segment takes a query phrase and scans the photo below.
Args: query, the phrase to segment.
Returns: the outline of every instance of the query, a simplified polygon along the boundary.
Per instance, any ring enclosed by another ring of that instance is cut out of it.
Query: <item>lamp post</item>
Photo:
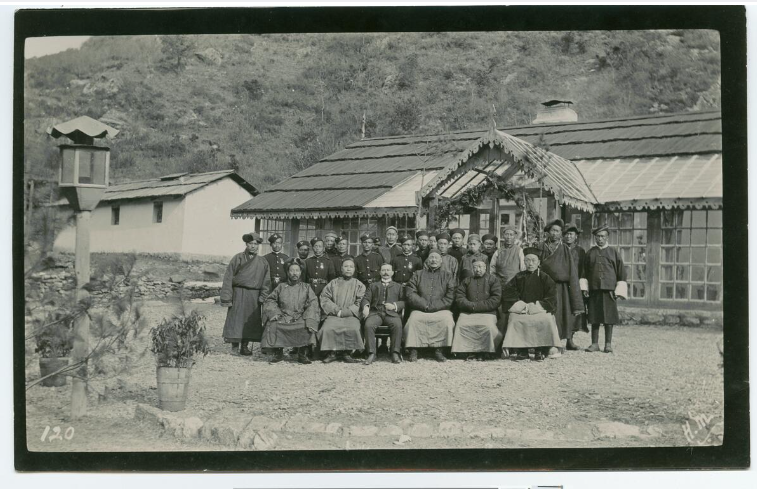
[[[55,126],[47,132],[54,138],[65,136],[71,140],[72,144],[60,144],[59,184],[60,192],[68,201],[75,213],[76,223],[75,256],[76,295],[77,303],[90,295],[84,287],[90,280],[90,222],[91,212],[96,208],[108,185],[110,154],[109,148],[94,145],[94,140],[106,137],[114,137],[119,131],[88,117],[84,116]],[[74,341],[72,354],[74,363],[84,362],[75,374],[72,381],[71,416],[77,418],[85,414],[87,409],[87,360],[89,353],[89,337],[90,323],[88,314],[82,314],[76,320],[74,326]]]

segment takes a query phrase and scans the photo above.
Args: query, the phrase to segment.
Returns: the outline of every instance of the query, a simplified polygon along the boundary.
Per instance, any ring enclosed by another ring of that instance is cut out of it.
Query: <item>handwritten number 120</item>
[[[51,428],[50,426],[46,426],[41,437],[41,441],[45,441],[46,437],[49,442],[56,440],[71,440],[74,435],[74,429],[72,426],[68,427],[61,436],[61,428],[57,426]]]

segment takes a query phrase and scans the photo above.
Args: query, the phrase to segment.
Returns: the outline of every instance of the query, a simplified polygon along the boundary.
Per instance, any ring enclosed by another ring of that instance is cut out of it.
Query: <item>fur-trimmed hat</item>
[[[242,240],[246,243],[250,242],[255,241],[259,244],[263,242],[263,240],[258,233],[254,232],[250,232],[252,233],[247,233],[242,236]]]

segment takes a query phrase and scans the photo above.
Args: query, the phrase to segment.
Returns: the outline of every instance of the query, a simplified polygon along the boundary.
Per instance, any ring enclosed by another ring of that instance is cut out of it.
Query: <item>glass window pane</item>
[[[676,255],[675,251],[676,249],[672,247],[665,247],[661,248],[662,253],[661,260],[662,263],[675,263],[675,259]]]
[[[701,227],[706,227],[706,210],[697,210],[692,212],[692,227],[696,228]]]
[[[705,273],[704,266],[691,266],[691,282],[704,282]]]
[[[633,283],[631,288],[632,292],[632,297],[637,298],[644,298],[645,296],[645,284],[643,283]]]
[[[678,281],[688,281],[689,279],[689,267],[687,266],[676,266],[676,275],[675,280]]]
[[[722,230],[718,229],[708,229],[707,234],[707,245],[717,245],[722,244]]]
[[[611,230],[609,234],[609,236],[608,240],[609,244],[613,246],[617,246],[618,244],[618,231],[616,230]]]
[[[668,230],[663,230],[662,235],[662,244],[676,244],[675,241],[675,231],[671,229],[666,229]]]
[[[78,183],[83,184],[90,184],[94,182],[92,182],[94,163],[94,155],[90,152],[84,151],[80,151],[79,158],[79,166]]]
[[[632,279],[635,283],[635,281],[639,281],[643,282],[646,281],[646,265],[635,265],[633,268],[633,275]]]
[[[721,264],[721,247],[707,247],[707,263],[714,264]]]
[[[681,230],[676,230],[676,241],[678,245],[682,245],[687,246],[691,244],[691,230],[687,229]]]
[[[690,248],[684,248],[678,247],[680,248],[676,248],[676,263],[689,263],[690,259]]]
[[[661,266],[661,281],[674,281],[673,266],[668,265],[665,265]]]
[[[460,216],[460,227],[467,230],[470,226],[470,215],[465,214],[467,215],[464,215]]]
[[[102,151],[95,151],[93,155],[92,182],[91,183],[99,185],[105,185],[106,152]]]
[[[624,267],[626,277],[631,277],[631,266],[626,264]]]
[[[716,285],[707,285],[707,291],[706,300],[709,301],[716,301],[714,302],[720,301],[720,286]]]
[[[703,285],[692,285],[691,288],[691,300],[697,300],[701,301],[705,300],[705,286]]]
[[[629,263],[633,261],[632,258],[632,248],[628,247],[625,247],[620,249],[621,253],[621,257],[624,262],[625,263]]]
[[[646,263],[646,248],[636,247],[634,249],[633,258],[633,262],[638,263]]]
[[[611,228],[618,228],[619,226],[619,217],[617,214],[611,213],[607,215],[607,225]]]
[[[676,227],[691,227],[691,211],[685,210],[687,211],[677,211],[676,216]]]
[[[692,245],[705,245],[706,243],[707,231],[704,229],[692,229],[692,235],[691,239]]]
[[[673,285],[663,285],[660,290],[660,294],[662,299],[673,299],[674,287]]]
[[[707,224],[709,228],[718,228],[722,227],[722,211],[716,210],[708,211],[708,224]]]
[[[624,229],[632,229],[633,227],[633,213],[622,213],[620,217],[620,227]]]
[[[722,280],[722,267],[718,266],[707,266],[707,283],[720,283]]]
[[[675,225],[675,211],[669,210],[663,210],[662,213],[662,228],[673,228]]]
[[[629,230],[622,230],[624,231],[620,231],[620,245],[631,245],[633,242],[633,231]]]
[[[675,287],[675,299],[688,299],[689,285],[676,284]]]
[[[641,229],[646,230],[647,226],[647,212],[635,212],[634,215],[634,229]]]
[[[646,245],[647,241],[647,234],[646,230],[636,230],[635,232],[634,230],[634,234],[633,241],[634,239],[634,244],[639,245]]]
[[[703,248],[691,248],[691,263],[704,264],[705,262],[706,249],[702,247]]]
[[[61,183],[68,184],[73,184],[74,182],[75,151],[71,149],[66,149],[62,151],[62,162],[61,179]]]

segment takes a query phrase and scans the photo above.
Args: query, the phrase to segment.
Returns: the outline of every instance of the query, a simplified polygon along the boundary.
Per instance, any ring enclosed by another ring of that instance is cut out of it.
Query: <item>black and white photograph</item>
[[[22,85],[16,87],[16,208],[22,208],[14,267],[24,267],[14,293],[23,303],[23,327],[15,317],[17,393],[23,396],[26,450],[37,453],[170,452],[353,452],[388,453],[443,449],[537,449],[722,448],[731,426],[725,410],[728,344],[747,342],[746,277],[726,288],[725,261],[746,263],[745,235],[734,224],[746,220],[746,185],[727,197],[723,169],[746,180],[746,146],[725,148],[729,112],[722,81],[733,68],[725,61],[723,31],[707,28],[570,28],[563,22],[553,29],[375,29],[293,29],[284,24],[275,32],[181,33],[181,26],[166,33],[31,36],[23,38]]]

